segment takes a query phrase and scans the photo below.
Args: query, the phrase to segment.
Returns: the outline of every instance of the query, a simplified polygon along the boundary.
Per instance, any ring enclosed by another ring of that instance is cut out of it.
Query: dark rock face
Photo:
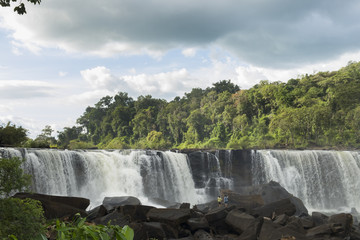
[[[224,176],[233,180],[233,187],[234,191],[238,191],[241,187],[246,186],[252,185],[251,162],[251,150],[235,150],[229,151],[225,150],[211,151],[204,151],[184,150],[179,151],[186,154],[187,154],[189,159],[191,169],[196,188],[204,188],[206,183],[209,183],[208,187],[211,187],[211,183],[215,181],[211,177],[211,169],[209,169],[209,165],[211,166],[214,157],[217,156]],[[231,167],[232,168],[228,169],[229,160],[231,163]],[[212,195],[216,196],[217,192],[214,192]]]
[[[95,224],[105,225],[109,223],[121,226],[129,225],[135,232],[134,240],[138,240],[155,238],[160,239],[181,239],[185,240],[198,239],[258,240],[290,239],[303,240],[336,239],[360,239],[360,231],[359,226],[353,224],[353,218],[351,214],[345,213],[336,214],[329,217],[320,213],[315,213],[311,215],[295,216],[296,206],[287,198],[265,204],[259,207],[246,209],[242,204],[227,207],[214,205],[210,201],[207,212],[201,212],[196,206],[188,209],[188,204],[184,204],[182,208],[158,208],[136,204],[119,206],[117,200],[114,207],[108,208],[102,205],[88,212],[89,216],[88,220]],[[87,213],[76,207],[80,206],[85,207],[86,200],[74,198],[71,202],[66,196],[63,202],[68,203],[75,202],[72,206],[62,203],[63,197],[35,195],[22,193],[14,196],[22,198],[31,196],[41,201],[48,218],[69,216],[69,208],[74,215],[75,209],[83,212],[85,217]]]
[[[54,196],[52,195],[24,193],[16,193],[13,197],[22,199],[29,198],[34,199],[40,201],[44,210],[44,214],[47,219],[61,218],[66,217],[71,217],[78,213],[79,213],[83,216],[87,216],[86,209],[90,205],[90,200],[88,199],[76,197]]]
[[[296,210],[296,208],[294,204],[293,205],[289,198],[285,199],[284,199],[274,202],[272,202],[263,206],[256,208],[251,211],[252,213],[253,214],[273,219],[275,218],[273,217],[284,214],[291,216],[295,214]]]
[[[141,205],[141,203],[139,199],[135,197],[127,196],[121,196],[119,197],[105,197],[102,204],[107,210],[108,211],[109,211],[117,207],[127,205]]]
[[[147,217],[149,221],[166,223],[166,224],[173,225],[179,225],[184,223],[191,217],[190,210],[191,209],[161,209],[153,208],[147,213]]]
[[[256,195],[256,194],[260,195],[263,199],[265,204],[267,204],[278,201],[282,199],[289,199],[296,209],[296,215],[307,215],[308,211],[301,200],[291,194],[277,182],[272,181],[267,184],[252,186],[242,188],[240,191],[243,195]]]

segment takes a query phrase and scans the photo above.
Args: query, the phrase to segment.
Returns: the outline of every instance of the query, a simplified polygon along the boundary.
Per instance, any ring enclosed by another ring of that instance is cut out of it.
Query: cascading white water
[[[350,151],[316,151],[312,150],[300,151],[268,150],[253,151],[252,167],[253,179],[253,184],[262,184],[273,180],[278,182],[291,193],[302,200],[309,210],[330,211],[348,210],[353,207],[360,211],[360,152]]]
[[[211,154],[212,153],[207,153],[208,164],[209,174],[209,180],[207,184],[208,185],[214,185],[214,183],[212,183],[212,181],[216,181],[215,182],[215,186],[219,189],[232,189],[233,182],[232,181],[231,176],[229,176],[231,171],[229,168],[231,163],[231,159],[227,158],[232,155],[226,155],[225,158],[224,163],[225,161],[224,173],[222,172],[219,159],[219,152],[217,151],[215,155]]]
[[[33,191],[39,193],[68,196],[76,196],[90,198],[92,207],[101,204],[104,197],[117,196],[134,196],[139,198],[143,203],[147,203],[149,198],[161,198],[169,201],[180,202],[188,202],[194,204],[205,201],[205,196],[197,194],[192,177],[187,157],[185,154],[166,152],[155,152],[138,150],[116,151],[94,150],[90,151],[78,151],[39,149],[24,149],[4,148],[0,150],[0,156],[11,157],[24,157],[26,160],[24,167],[25,171],[33,176]],[[162,155],[161,158],[157,153]]]

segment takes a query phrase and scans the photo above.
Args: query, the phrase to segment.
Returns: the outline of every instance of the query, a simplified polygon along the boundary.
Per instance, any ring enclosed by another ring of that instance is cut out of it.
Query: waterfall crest
[[[259,150],[253,151],[252,158],[252,164],[253,184],[262,184],[273,180],[278,182],[291,193],[303,200],[304,204],[311,210],[333,210],[338,211],[344,209],[348,210],[353,207],[360,209],[360,183],[359,179],[360,173],[360,152],[350,151],[333,151],[307,150],[303,151],[269,150]]]
[[[97,150],[75,151],[66,150],[1,148],[0,151],[0,156],[7,157],[18,157],[26,159],[24,166],[25,172],[33,176],[33,183],[32,190],[38,193],[68,196],[76,196],[89,198],[93,206],[100,205],[104,197],[117,196],[133,196],[137,197],[144,203],[148,202],[152,198],[159,198],[167,200],[171,202],[188,202],[193,204],[204,202],[206,197],[197,193],[194,185],[188,160],[185,154],[169,152],[134,150],[115,151]]]

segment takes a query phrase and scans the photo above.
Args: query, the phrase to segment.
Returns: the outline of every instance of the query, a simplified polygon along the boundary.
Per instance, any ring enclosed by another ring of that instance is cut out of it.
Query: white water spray
[[[96,150],[88,151],[78,151],[39,149],[26,149],[2,148],[0,152],[0,156],[15,157],[24,157],[26,160],[24,167],[25,171],[33,176],[33,191],[38,193],[67,196],[75,196],[89,198],[92,206],[100,205],[104,197],[119,196],[133,196],[138,197],[144,205],[149,202],[151,198],[159,198],[167,200],[171,202],[188,202],[192,204],[200,203],[205,201],[205,196],[197,194],[192,177],[187,157],[185,154],[166,152],[145,151],[139,150],[115,151]]]
[[[313,150],[300,151],[266,150],[253,151],[252,167],[253,177],[253,184],[262,184],[273,180],[278,182],[291,193],[303,200],[304,204],[311,210],[326,211],[338,211],[344,210],[348,211],[353,207],[360,211],[360,183],[359,179],[360,173],[360,153],[353,151],[311,151]]]

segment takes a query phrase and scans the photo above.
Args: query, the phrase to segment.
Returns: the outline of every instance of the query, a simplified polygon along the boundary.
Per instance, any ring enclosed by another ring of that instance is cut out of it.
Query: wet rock
[[[324,225],[317,226],[308,230],[306,236],[309,237],[324,237],[322,238],[329,237],[332,233],[332,224],[322,224]]]
[[[107,210],[109,212],[115,208],[126,205],[141,205],[141,203],[139,199],[135,197],[129,196],[121,196],[117,197],[105,197],[102,204]]]
[[[264,202],[264,204],[268,204],[274,202],[276,202],[283,199],[290,199],[290,200],[295,207],[296,209],[295,215],[299,216],[302,214],[308,215],[308,211],[302,201],[298,198],[289,193],[289,192],[278,183],[274,181],[270,181],[270,182],[266,184],[253,186],[242,188],[241,193],[245,194],[246,195],[261,195],[262,198]]]
[[[187,223],[185,222],[191,217],[190,213],[190,209],[161,209],[153,208],[152,210],[151,208],[147,214],[147,219],[150,221],[155,222],[159,222],[168,224],[171,226],[177,226],[183,223]]]
[[[102,217],[94,219],[93,222],[96,224],[106,225],[109,223],[111,223],[113,225],[118,225],[122,227],[126,225],[129,225],[130,221],[129,217],[116,210]]]
[[[225,220],[226,215],[227,217],[227,212],[225,208],[220,207],[213,210],[212,210],[206,214],[205,215],[205,216],[207,220],[210,224],[214,222],[219,222],[217,221]]]
[[[190,203],[182,203],[179,208],[182,209],[190,209]]]
[[[204,217],[200,218],[191,218],[187,220],[187,224],[190,228],[191,231],[194,232],[200,229],[207,230],[209,230],[209,224],[206,218]]]
[[[285,214],[282,214],[278,216],[277,215],[274,221],[273,222],[275,223],[283,226],[286,225],[287,221],[289,220],[289,216]]]
[[[312,212],[312,219],[314,223],[315,226],[319,226],[324,224],[328,222],[328,218],[330,218],[324,214],[323,214],[319,212]]]
[[[22,199],[29,198],[34,199],[40,201],[42,206],[44,210],[44,214],[45,218],[50,219],[68,217],[73,217],[76,213],[80,213],[84,217],[88,216],[85,210],[89,205],[91,200],[85,198],[73,197],[58,196],[41,194],[33,193],[17,193],[12,197]]]
[[[224,196],[224,195],[228,195],[229,201],[228,205],[235,205],[238,207],[244,208],[248,210],[250,210],[264,205],[264,201],[261,195],[242,195],[238,193],[236,193],[230,190],[221,190],[221,195]]]
[[[104,206],[102,205],[99,206],[87,212],[88,215],[87,220],[90,221],[95,220],[93,219],[99,218],[104,216],[109,213],[108,212]]]
[[[232,227],[234,231],[235,231],[239,234],[242,234],[248,227],[256,224],[256,218],[248,214],[243,212],[236,209],[228,213],[225,220],[228,225]]]
[[[130,220],[131,221],[135,221],[139,222],[141,221],[145,222],[147,219],[147,214],[150,210],[154,208],[155,207],[143,205],[126,205],[124,206],[120,206],[117,210],[126,216],[128,216]]]
[[[279,215],[285,214],[289,216],[290,216],[294,215],[296,211],[296,207],[295,206],[290,200],[291,199],[284,199],[274,202],[272,202],[261,207],[256,208],[251,211],[251,214],[256,214],[263,217],[272,218]]]
[[[352,215],[351,214],[341,213],[340,214],[336,214],[331,216],[330,217],[328,220],[329,223],[333,223],[333,232],[336,233],[337,236],[345,237],[349,235],[352,227],[353,221]]]
[[[211,234],[203,230],[198,230],[194,235],[194,239],[197,240],[214,240],[214,239],[211,235]]]
[[[171,238],[176,239],[178,238],[178,234],[176,230],[170,226],[166,224],[157,222],[143,222],[145,223],[137,224],[131,224],[130,227],[133,228],[134,232],[134,240],[155,239],[166,239]]]

